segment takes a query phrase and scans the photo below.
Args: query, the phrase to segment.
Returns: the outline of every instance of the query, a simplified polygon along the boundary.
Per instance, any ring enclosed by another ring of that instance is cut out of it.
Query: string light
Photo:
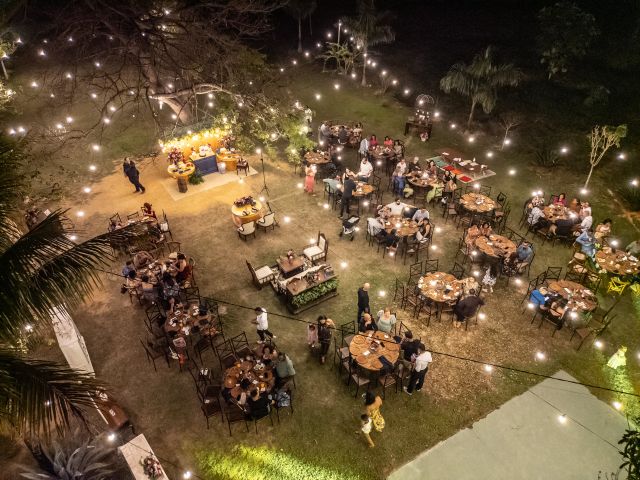
[[[486,154],[486,155],[488,158],[492,158],[494,154],[492,151],[488,151]]]
[[[639,183],[638,179],[634,179],[630,182],[632,186],[638,186]]]
[[[110,443],[111,442],[115,441],[116,437],[116,434],[112,432],[108,434],[107,439]]]
[[[568,153],[568,148],[566,147],[562,147],[560,150],[561,153],[564,154]]]
[[[505,138],[503,142],[503,145],[509,145],[511,144],[511,140],[509,138]]]
[[[73,118],[71,116],[67,116],[65,120],[66,120],[67,123],[71,123],[73,122]]]
[[[403,92],[405,96],[408,96],[410,93],[410,89],[406,88],[405,88]]]
[[[626,159],[626,155],[623,153],[619,153],[617,157],[620,160],[624,160]]]
[[[73,77],[73,75],[69,72],[68,71],[65,75],[66,78],[68,79],[72,79]]]
[[[451,123],[450,126],[451,129],[456,129],[457,125],[455,123]]]
[[[185,471],[183,474],[183,478],[185,479],[189,479],[193,476],[192,475],[191,471]]]
[[[85,212],[83,211],[79,211],[75,213],[77,214],[76,215],[81,218],[85,216]]]
[[[283,219],[284,223],[290,223],[291,219],[289,216],[284,216]]]
[[[508,173],[512,176],[516,174],[516,170],[514,169],[510,169]]]
[[[36,81],[32,81],[30,85],[32,88],[36,88],[38,87],[38,83]]]
[[[543,352],[539,351],[537,351],[535,355],[535,358],[538,360],[545,360],[546,358],[545,354]]]
[[[346,269],[348,265],[346,261],[342,261],[340,264],[341,268]]]
[[[100,145],[96,144],[94,144],[93,143],[92,148],[95,151],[99,151],[101,149]]]
[[[386,295],[386,291],[384,290],[379,290],[378,295],[380,297],[385,297]]]
[[[91,98],[95,99],[97,98],[97,94],[92,92],[93,93],[90,93]]]
[[[560,414],[562,415],[558,415],[557,420],[558,418],[558,422],[562,424],[566,424],[567,420],[566,414]]]
[[[73,234],[69,236],[69,239],[72,241],[76,241],[78,239],[77,235]]]
[[[88,194],[89,193],[93,190],[89,187],[84,187],[83,190],[83,192]]]
[[[615,409],[619,411],[621,410],[623,406],[621,402],[617,401],[613,401],[612,404]]]
[[[584,195],[588,194],[588,190],[586,188],[582,188],[580,191],[581,194]]]
[[[322,97],[320,93],[316,93],[315,96],[316,100],[318,100],[318,102],[321,98]]]
[[[493,370],[493,366],[488,364],[485,364],[484,366],[484,370],[489,373],[491,373]]]
[[[603,342],[599,340],[596,340],[594,343],[594,347],[598,349],[602,349],[603,347]]]
[[[106,124],[110,124],[111,120],[109,118],[105,117],[104,119],[103,117],[103,122]]]
[[[338,90],[339,88],[340,90],[340,85],[339,83],[335,83],[334,85],[334,89]]]
[[[297,65],[297,60],[293,59],[292,62],[293,65]]]
[[[475,142],[475,137],[473,136],[469,136],[468,138],[468,142],[471,143]]]

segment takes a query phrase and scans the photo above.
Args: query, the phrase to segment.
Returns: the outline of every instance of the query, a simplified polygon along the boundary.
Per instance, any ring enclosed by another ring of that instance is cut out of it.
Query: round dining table
[[[243,224],[252,222],[258,220],[264,216],[264,211],[262,203],[258,200],[254,200],[254,205],[246,205],[239,207],[234,204],[231,209],[232,214],[234,217],[234,222],[238,224]]]
[[[218,154],[216,159],[218,163],[225,163],[225,171],[230,172],[236,171],[238,162],[242,159],[241,154],[235,151],[222,151]]]
[[[495,234],[491,234],[488,236],[478,236],[475,240],[475,245],[477,249],[488,256],[504,258],[508,257],[517,250],[516,244],[511,240],[504,236]]]
[[[408,183],[415,187],[422,188],[441,186],[443,186],[442,182],[438,179],[436,175],[429,175],[425,176],[426,174],[420,171],[409,174],[406,177]]]
[[[387,359],[390,364],[395,365],[399,357],[400,347],[389,334],[380,331],[370,332],[356,334],[351,341],[349,345],[349,350],[351,355],[361,367],[371,371],[380,371],[383,367],[383,363],[379,360],[383,356]]]
[[[408,218],[397,216],[391,216],[385,220],[384,227],[386,232],[388,233],[395,229],[396,233],[399,237],[405,237],[414,235],[419,229],[418,223]]]
[[[598,265],[603,269],[612,274],[619,276],[635,275],[640,273],[640,259],[637,258],[623,250],[615,250],[610,247],[605,247],[597,252],[595,258]]]
[[[356,189],[354,190],[352,195],[355,197],[365,197],[371,194],[375,191],[376,187],[372,185],[362,182],[357,182],[356,187]]]
[[[249,357],[249,359],[240,359],[232,366],[225,371],[223,377],[223,383],[225,387],[231,389],[231,396],[235,398],[239,397],[242,392],[240,384],[242,380],[246,379],[254,386],[258,388],[260,393],[269,392],[275,384],[275,379],[272,366]]]
[[[492,211],[496,208],[496,202],[487,196],[479,193],[473,192],[463,194],[459,202],[462,207],[471,212],[475,212],[484,213]]]
[[[576,215],[569,208],[561,204],[551,204],[543,207],[543,212],[546,219],[552,223],[558,220],[564,220]]]
[[[316,165],[322,165],[327,164],[331,162],[331,160],[327,152],[320,152],[310,151],[304,154],[304,158],[309,164]]]
[[[176,308],[173,314],[168,314],[167,319],[164,324],[164,329],[166,333],[175,332],[181,335],[189,335],[197,330],[201,334],[207,336],[215,336],[218,332],[216,328],[211,325],[211,314],[200,315],[198,305],[194,305],[180,309]]]
[[[463,288],[462,283],[451,274],[443,272],[434,272],[426,274],[418,280],[418,288],[423,295],[438,303],[442,303],[455,301],[463,292]]]
[[[557,280],[549,282],[548,289],[562,296],[567,302],[566,308],[569,310],[584,312],[590,312],[596,309],[598,304],[597,298],[591,290],[577,282],[566,280]]]

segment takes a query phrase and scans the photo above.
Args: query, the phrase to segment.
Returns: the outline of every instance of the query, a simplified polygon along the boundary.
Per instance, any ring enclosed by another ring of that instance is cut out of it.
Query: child
[[[486,272],[482,280],[483,285],[489,293],[493,293],[493,286],[495,285],[497,278],[497,268],[493,263],[491,266],[487,267]]]
[[[307,335],[307,342],[309,347],[313,349],[318,341],[318,335],[317,330],[315,325],[311,324],[309,326],[308,324]]]
[[[373,426],[373,423],[370,417],[366,414],[362,414],[360,418],[361,418],[361,431],[367,441],[369,447],[372,449],[375,445],[370,436],[371,431]]]

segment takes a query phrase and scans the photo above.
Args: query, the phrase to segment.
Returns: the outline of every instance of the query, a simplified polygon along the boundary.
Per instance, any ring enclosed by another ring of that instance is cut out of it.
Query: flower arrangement
[[[235,206],[240,208],[249,205],[254,206],[256,203],[252,196],[248,196],[237,199],[234,203]]]
[[[142,465],[144,473],[151,479],[153,480],[161,478],[164,474],[162,467],[158,460],[152,454],[141,460]]]
[[[183,161],[183,155],[181,151],[176,148],[172,148],[168,155],[168,159],[171,164],[177,165],[179,161],[180,162]]]

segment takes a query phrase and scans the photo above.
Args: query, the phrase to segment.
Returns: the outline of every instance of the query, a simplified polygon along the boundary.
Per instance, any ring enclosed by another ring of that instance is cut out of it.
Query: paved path
[[[480,480],[484,479],[499,480],[555,480],[597,480],[599,470],[605,472],[616,471],[622,460],[617,450],[617,443],[626,428],[626,419],[611,406],[599,400],[584,387],[551,380],[545,380],[525,393],[509,401],[470,428],[461,431],[422,454],[390,475],[389,480],[431,479]],[[555,377],[576,380],[564,371],[559,371]],[[558,418],[562,413],[566,414],[566,423],[561,423]]]

